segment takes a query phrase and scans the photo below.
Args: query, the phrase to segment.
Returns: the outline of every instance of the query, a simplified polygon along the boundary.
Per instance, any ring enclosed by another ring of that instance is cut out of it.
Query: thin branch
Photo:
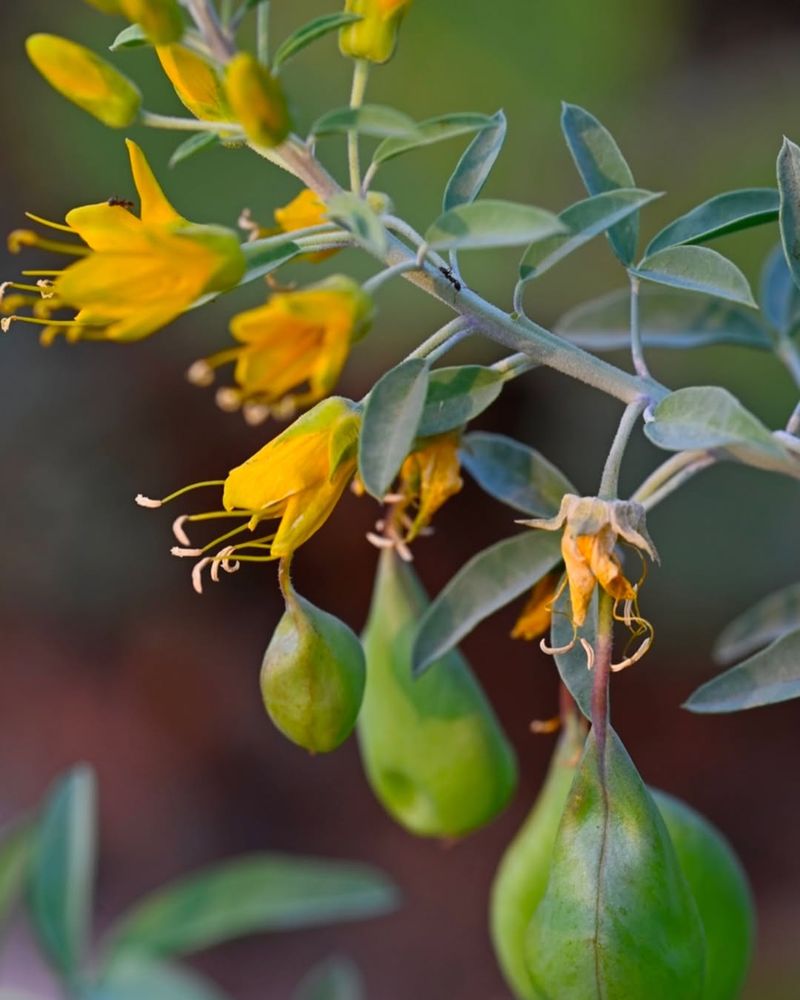
[[[599,492],[599,496],[604,499],[616,499],[618,494],[618,486],[621,463],[631,435],[648,402],[645,397],[639,397],[628,404],[623,413],[604,466]]]
[[[187,0],[187,6],[197,26],[204,36],[214,57],[221,63],[226,63],[232,56],[234,52],[234,45],[224,30],[211,0]]]

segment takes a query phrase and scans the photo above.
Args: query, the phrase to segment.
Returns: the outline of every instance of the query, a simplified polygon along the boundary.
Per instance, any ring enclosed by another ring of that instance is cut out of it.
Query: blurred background
[[[192,387],[182,377],[188,363],[226,343],[227,318],[264,295],[249,287],[135,346],[37,344],[36,329],[18,325],[0,343],[0,446],[4,471],[0,629],[0,823],[34,805],[57,773],[81,759],[100,772],[102,837],[99,897],[101,925],[144,892],[195,867],[248,850],[272,849],[373,861],[399,881],[406,903],[398,915],[365,924],[251,939],[204,955],[198,964],[240,1000],[287,997],[308,966],[337,950],[358,960],[375,1000],[500,1000],[507,997],[488,944],[486,906],[493,869],[537,792],[552,746],[551,738],[530,736],[528,722],[555,712],[554,667],[532,647],[507,639],[515,607],[480,627],[464,646],[519,751],[523,778],[513,805],[493,826],[454,846],[415,841],[387,818],[365,784],[354,740],[328,758],[312,759],[283,740],[262,712],[257,679],[263,649],[282,609],[272,570],[246,570],[197,598],[185,563],[169,558],[171,512],[144,512],[131,502],[138,491],[157,497],[187,482],[219,477],[261,445],[274,428],[254,429],[214,408],[213,392]],[[669,193],[645,212],[644,235],[721,190],[772,184],[781,134],[800,139],[796,92],[800,10],[779,0],[604,0],[549,4],[527,0],[419,0],[405,23],[398,58],[373,76],[369,99],[399,106],[417,118],[453,110],[507,111],[511,133],[486,193],[557,210],[584,195],[558,131],[560,99],[591,108],[615,133],[641,186]],[[798,485],[732,465],[707,472],[651,515],[650,527],[664,561],[649,577],[642,605],[656,627],[656,647],[642,664],[614,680],[614,719],[646,780],[693,803],[728,834],[752,878],[759,910],[759,946],[747,998],[794,1000],[800,991],[800,855],[800,781],[796,774],[798,704],[718,718],[692,717],[678,706],[715,669],[708,652],[722,624],[766,593],[796,579]],[[31,31],[55,31],[103,50],[121,27],[78,1],[26,0],[2,4],[0,219],[4,232],[23,224],[23,210],[58,219],[74,205],[133,195],[122,140],[53,93],[25,61],[22,42]],[[542,369],[514,383],[476,425],[517,436],[556,461],[583,491],[594,492],[619,406]],[[234,225],[243,206],[265,221],[297,191],[292,182],[248,152],[217,150],[168,171],[166,162],[181,136],[134,130],[179,210],[192,219]],[[363,539],[378,514],[371,502],[350,497],[296,561],[297,589],[359,629],[365,620],[376,553]],[[653,374],[671,385],[723,383],[772,426],[783,425],[797,395],[787,375],[771,357],[720,347],[681,356],[652,351]],[[477,549],[512,532],[513,515],[468,484],[438,517],[436,535],[416,546],[417,567],[434,593]],[[399,282],[381,291],[379,321],[347,367],[341,391],[355,397],[445,318],[441,307]],[[624,283],[605,242],[597,241],[543,278],[528,299],[531,315],[550,326],[564,310]],[[378,180],[412,222],[423,229],[438,211],[442,188],[463,147],[458,139],[388,164]],[[301,132],[324,110],[346,102],[349,70],[329,38],[292,63],[285,73]],[[467,280],[501,305],[509,305],[516,252],[464,256]],[[149,109],[170,113],[180,109],[147,50],[115,56],[118,66],[141,82]],[[4,956],[0,982],[48,992],[47,979],[21,930]],[[721,243],[753,281],[777,231],[768,227]],[[276,38],[336,3],[273,2]],[[630,489],[660,460],[654,448],[637,441],[623,472]],[[372,269],[350,252],[324,266],[366,277]],[[37,258],[4,257],[0,278],[12,278]],[[341,172],[341,142],[324,140],[319,151]],[[304,283],[324,272],[299,263],[286,276]]]

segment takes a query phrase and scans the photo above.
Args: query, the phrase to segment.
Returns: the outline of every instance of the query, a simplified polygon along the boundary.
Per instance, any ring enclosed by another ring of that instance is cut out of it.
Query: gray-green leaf
[[[124,49],[136,48],[150,45],[152,44],[141,25],[134,23],[128,26],[119,32],[112,43],[109,47],[109,51],[116,51]]]
[[[780,196],[780,217],[779,222],[782,242],[787,262],[795,283],[800,287],[800,147],[785,137],[777,162],[777,173]]]
[[[318,16],[296,30],[281,43],[275,53],[272,63],[273,72],[277,72],[283,64],[318,39],[348,24],[361,20],[361,14],[339,13]]]
[[[567,229],[567,233],[548,237],[532,244],[525,253],[520,263],[520,281],[528,281],[540,276],[561,260],[591,240],[639,210],[644,205],[658,198],[661,194],[638,189],[619,189],[592,196],[565,209],[559,217]]]
[[[335,956],[315,967],[302,981],[295,992],[293,1000],[365,1000],[365,992],[362,978],[357,966],[349,959]]]
[[[591,702],[594,673],[589,669],[586,650],[580,640],[585,639],[593,649],[596,643],[598,604],[597,592],[593,596],[584,625],[575,633],[572,623],[572,609],[568,586],[564,586],[553,606],[550,636],[550,646],[564,651],[553,655],[561,678],[581,711],[587,719],[591,719]]]
[[[790,631],[800,628],[800,583],[796,583],[767,596],[735,619],[724,629],[714,645],[713,656],[717,662],[728,664],[759,649]]]
[[[461,453],[462,464],[483,490],[503,503],[530,516],[549,517],[558,512],[563,494],[576,491],[568,479],[538,451],[504,435],[485,432],[471,432],[464,437]]]
[[[683,706],[694,713],[727,713],[782,702],[800,697],[800,628],[777,639],[765,649],[698,688]]]
[[[417,433],[421,437],[439,434],[463,426],[490,406],[499,396],[507,376],[493,368],[477,365],[464,365],[436,369],[431,372],[424,406]]]
[[[377,214],[368,202],[357,195],[349,192],[343,192],[332,197],[326,204],[329,217],[339,222],[351,232],[365,248],[379,256],[385,255],[387,243],[386,230]]]
[[[359,474],[368,492],[379,501],[386,494],[411,448],[421,420],[428,386],[429,364],[421,359],[409,359],[387,372],[376,384],[370,393],[365,408],[359,442]]]
[[[499,110],[491,119],[491,125],[487,125],[473,140],[462,156],[447,185],[443,200],[443,211],[445,212],[460,205],[473,202],[480,194],[497,159],[503,146],[507,130],[506,114]]]
[[[706,247],[681,245],[661,250],[643,259],[636,268],[631,268],[631,273],[642,279],[660,284],[715,296],[749,306],[756,307],[747,278],[735,264],[717,252]]]
[[[577,168],[590,195],[594,195],[620,188],[635,188],[635,183],[633,175],[616,142],[610,133],[593,115],[578,106],[564,103],[561,122],[563,133]],[[634,213],[610,229],[608,235],[613,250],[622,263],[627,266],[634,260],[638,241],[639,225],[638,214]]]
[[[226,996],[216,985],[193,971],[177,965],[146,958],[129,957],[114,963],[105,971],[99,982],[91,987],[82,994],[81,1000],[226,1000]]]
[[[241,280],[240,285],[246,284],[263,277],[276,270],[285,263],[301,253],[301,248],[295,243],[288,239],[284,242],[274,243],[270,240],[266,245],[260,245],[260,241],[242,244],[242,249],[247,267],[245,274]]]
[[[760,290],[760,305],[764,315],[772,327],[784,336],[789,336],[794,332],[800,319],[800,289],[793,279],[788,267],[782,245],[780,243],[771,251],[762,270]]]
[[[203,151],[219,145],[219,138],[214,132],[198,132],[179,144],[171,155],[168,167],[173,168]]]
[[[553,533],[529,530],[490,546],[476,555],[453,577],[428,608],[421,620],[413,651],[414,672],[420,673],[455,646],[481,621],[525,592],[554,567],[560,560],[560,539]]]
[[[385,875],[373,868],[360,864],[271,854],[261,854],[236,859],[191,876],[159,890],[144,899],[112,929],[109,946],[115,961],[122,955],[170,955],[191,953],[249,933],[291,929],[366,918],[388,913],[398,905],[397,891]]]
[[[414,136],[417,131],[417,124],[411,117],[396,109],[387,106],[367,104],[357,108],[346,107],[335,109],[321,116],[312,126],[311,134],[318,135],[351,132],[381,138]]]
[[[644,256],[650,256],[658,251],[674,245],[700,243],[726,235],[778,220],[779,196],[777,190],[770,188],[755,188],[730,191],[712,198],[680,217],[660,231],[650,242]]]
[[[96,792],[94,775],[89,767],[78,766],[57,782],[45,801],[34,840],[29,872],[29,905],[33,924],[43,949],[56,968],[68,979],[73,980],[78,973],[86,951],[90,931],[95,869],[96,814]]]
[[[425,242],[434,249],[472,249],[524,245],[534,240],[565,231],[565,226],[554,213],[536,207],[495,200],[483,200],[457,206],[444,213],[430,226],[425,235]]]
[[[467,112],[441,115],[418,123],[412,135],[387,138],[376,149],[372,162],[374,168],[385,162],[409,151],[462,135],[485,129],[493,125],[493,118],[482,114]]]

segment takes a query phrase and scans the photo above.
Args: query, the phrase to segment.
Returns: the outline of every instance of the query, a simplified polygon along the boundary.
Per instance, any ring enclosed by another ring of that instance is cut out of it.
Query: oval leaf
[[[576,166],[590,195],[595,195],[620,188],[635,188],[633,175],[616,142],[608,130],[591,114],[578,106],[565,103],[562,110],[562,130]],[[639,231],[638,214],[633,214],[611,228],[608,235],[613,251],[625,266],[629,265],[635,257]]]
[[[800,697],[800,629],[780,637],[765,649],[703,685],[693,693],[684,706],[694,713],[727,713],[782,702]]]
[[[465,113],[452,113],[432,118],[418,123],[414,134],[404,137],[388,138],[377,147],[372,163],[373,168],[408,151],[459,136],[488,128],[493,124],[493,118],[482,114],[467,112]]]
[[[795,283],[800,287],[800,147],[785,137],[777,162],[777,173],[780,196],[780,208],[779,225],[786,260]]]
[[[381,872],[364,865],[262,853],[238,859],[207,870],[159,890],[144,899],[112,929],[110,948],[116,961],[122,955],[167,955],[191,953],[249,933],[307,927],[386,914],[396,907],[398,898],[395,888]]]
[[[320,117],[313,125],[311,131],[312,135],[321,135],[351,132],[364,135],[382,138],[391,137],[407,137],[415,135],[417,130],[417,123],[406,114],[391,107],[367,104],[357,108],[345,107],[333,110]]]
[[[460,205],[473,202],[480,194],[504,144],[507,130],[506,114],[499,110],[490,120],[491,124],[487,125],[473,140],[461,158],[447,185],[443,200],[443,211],[445,212]]]
[[[350,959],[335,957],[320,964],[304,978],[294,995],[293,1000],[365,1000],[363,981],[357,966]]]
[[[219,137],[215,133],[209,132],[200,132],[191,136],[179,145],[172,154],[169,161],[169,167],[173,168],[181,163],[203,151],[219,145]]]
[[[421,437],[435,435],[463,426],[490,406],[499,396],[507,376],[503,373],[488,367],[476,365],[465,365],[435,369],[430,375],[425,403],[417,433]]]
[[[272,65],[273,72],[277,72],[283,64],[316,40],[346,25],[362,19],[361,14],[335,13],[317,17],[299,28],[286,38],[279,46],[273,58]]]
[[[725,664],[730,663],[773,641],[788,632],[800,627],[800,584],[794,584],[767,596],[734,620],[721,633],[714,646],[713,655],[716,661]]]
[[[779,196],[777,190],[770,188],[756,188],[732,191],[714,197],[679,218],[660,231],[650,242],[644,256],[650,256],[658,251],[674,245],[700,243],[732,233],[778,220]]]
[[[585,639],[593,649],[596,645],[598,602],[597,593],[595,592],[583,627],[575,633],[572,623],[572,610],[568,586],[564,586],[553,606],[550,636],[550,646],[556,649],[564,649],[572,644],[570,648],[553,655],[561,678],[581,711],[587,719],[591,719],[591,701],[594,674],[588,669],[587,653],[580,640]]]
[[[82,1000],[226,1000],[225,995],[212,983],[193,971],[168,963],[133,957],[116,962],[105,971],[99,983],[82,994]]]
[[[566,234],[551,236],[532,244],[525,253],[520,264],[520,280],[525,282],[540,276],[561,260],[594,238],[637,211],[642,206],[658,198],[661,194],[637,189],[621,189],[596,195],[572,205],[561,213],[559,217],[567,230]]]
[[[425,241],[432,249],[471,249],[522,245],[537,239],[566,231],[564,225],[554,214],[542,209],[503,201],[484,200],[458,206],[446,212],[435,221],[425,234]]]
[[[766,261],[762,272],[760,291],[760,306],[767,320],[773,328],[785,336],[791,335],[795,330],[800,319],[800,289],[794,281],[788,268],[782,246],[778,245],[772,251]]]
[[[770,349],[772,345],[758,315],[751,310],[714,298],[697,294],[645,285],[640,289],[640,328],[644,345],[649,347],[681,349],[723,344],[735,344],[761,349]],[[630,349],[630,291],[626,288],[613,292],[572,309],[560,319],[555,328],[557,334],[592,351]]]
[[[326,204],[328,216],[344,225],[359,241],[365,248],[379,256],[383,256],[386,252],[387,242],[386,230],[377,214],[365,199],[349,192],[345,192],[332,197]]]
[[[119,33],[109,47],[109,51],[116,51],[147,46],[152,44],[141,25],[134,23],[128,26]]]
[[[574,487],[562,473],[536,450],[504,435],[485,432],[472,432],[464,437],[461,453],[462,464],[485,492],[516,510],[532,516],[548,517],[558,513],[563,494],[575,492]]]
[[[301,253],[301,248],[290,240],[276,243],[269,242],[262,246],[259,241],[242,244],[242,251],[245,258],[247,269],[239,284],[243,285],[263,277],[274,271],[297,255]]]
[[[704,981],[705,938],[697,909],[676,857],[664,821],[619,738],[609,729],[604,756],[600,750],[594,728],[588,737],[557,836],[547,889],[529,927],[526,952],[533,982],[543,997],[594,999],[631,997],[653,1000],[702,1000]]]
[[[58,781],[45,802],[32,848],[29,876],[29,906],[33,924],[43,949],[58,970],[69,980],[75,978],[85,954],[90,928],[95,869],[96,807],[95,779],[90,768],[79,765]]]
[[[637,267],[631,269],[631,273],[645,280],[690,291],[701,292],[746,305],[756,307],[749,284],[745,276],[735,264],[715,251],[705,247],[693,246],[678,246],[662,250],[642,260]]]
[[[428,386],[429,364],[421,359],[410,359],[387,372],[376,384],[370,393],[366,404],[359,441],[359,474],[368,492],[378,500],[383,500],[412,446],[422,415]]]
[[[554,567],[560,559],[560,540],[555,534],[530,530],[495,544],[474,556],[450,581],[435,599],[422,617],[413,652],[414,673],[420,673],[455,646],[481,621],[525,592]]]

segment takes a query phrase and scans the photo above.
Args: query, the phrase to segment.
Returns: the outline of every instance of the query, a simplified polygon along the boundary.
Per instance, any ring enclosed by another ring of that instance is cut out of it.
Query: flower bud
[[[352,731],[362,702],[365,683],[365,658],[359,639],[343,622],[304,599],[287,584],[285,588],[286,610],[275,631],[265,654],[261,672],[261,691],[268,714],[279,730],[293,742],[313,753],[331,752],[342,743]]]
[[[250,140],[258,146],[270,148],[280,144],[288,135],[290,128],[289,114],[285,97],[279,81],[249,53],[239,52],[228,64],[226,79],[226,90],[228,101],[235,117],[239,122]]]
[[[34,34],[26,40],[26,48],[30,60],[52,87],[68,99],[110,127],[121,128],[129,126],[137,117],[141,104],[141,95],[137,87],[110,64],[85,47],[58,36],[47,34]]]
[[[219,73],[212,63],[184,46],[176,44],[158,46],[156,50],[163,70],[172,84],[178,97],[187,109],[199,119],[210,121],[230,121],[232,117]]]
[[[340,34],[340,50],[344,55],[377,63],[384,63],[392,57],[396,46],[398,29],[411,0],[346,0],[344,12],[360,15],[362,19],[342,28]]]
[[[169,44],[177,41],[183,36],[184,22],[178,0],[120,0],[121,11],[132,21],[139,24],[151,42],[158,45]]]

